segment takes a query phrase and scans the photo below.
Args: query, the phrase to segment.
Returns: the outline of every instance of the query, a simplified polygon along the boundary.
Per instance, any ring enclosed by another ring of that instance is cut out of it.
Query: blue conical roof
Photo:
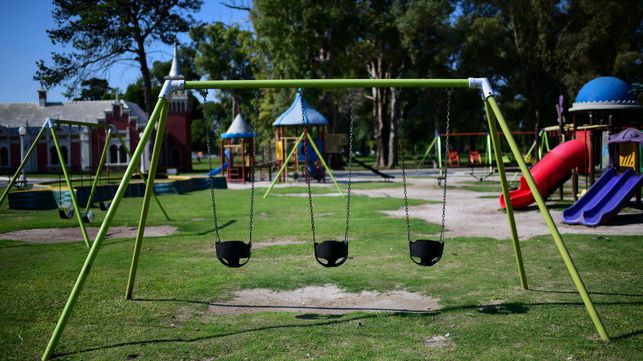
[[[221,138],[225,139],[230,138],[252,138],[256,136],[256,134],[240,114],[237,114],[231,125],[225,133],[221,134]]]
[[[300,92],[298,92],[294,101],[289,108],[289,109],[282,113],[272,125],[275,126],[291,126],[314,125],[312,126],[320,125],[324,126],[328,125],[327,119],[320,113],[309,105],[305,99],[302,96]],[[302,120],[302,108],[303,106],[305,116]]]

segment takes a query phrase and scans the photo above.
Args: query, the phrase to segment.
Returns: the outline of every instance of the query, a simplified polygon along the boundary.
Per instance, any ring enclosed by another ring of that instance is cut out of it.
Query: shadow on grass
[[[618,293],[603,292],[591,291],[587,291],[591,295],[600,295],[615,296],[638,297],[643,297],[643,294]],[[535,289],[529,289],[528,292],[552,293],[557,294],[578,294],[578,291],[572,290],[555,290]]]
[[[583,306],[582,302],[523,303],[512,303],[488,305],[466,305],[443,308],[429,311],[410,311],[394,309],[349,307],[327,307],[275,305],[265,306],[236,305],[211,303],[206,301],[174,299],[156,299],[136,298],[132,301],[145,302],[171,302],[197,304],[210,306],[242,308],[244,307],[273,309],[277,308],[298,310],[302,309],[323,310],[374,311],[381,311],[386,313],[352,316],[344,315],[334,315],[307,313],[295,316],[295,318],[306,320],[325,320],[320,322],[301,324],[283,324],[259,327],[236,331],[188,338],[178,337],[141,340],[116,343],[63,353],[55,354],[53,358],[77,355],[89,352],[104,350],[133,345],[143,346],[151,344],[168,343],[191,343],[250,333],[291,328],[306,328],[341,324],[348,323],[352,321],[379,318],[400,317],[404,318],[413,317],[433,317],[443,313],[471,310],[476,310],[481,313],[494,316],[498,315],[521,314],[527,313],[533,307]],[[615,341],[627,339],[643,334],[643,330],[637,330],[610,338]],[[599,303],[595,302],[596,305],[643,305],[643,302],[607,302]]]
[[[232,332],[188,338],[184,338],[178,337],[174,338],[156,339],[145,340],[125,342],[102,346],[64,353],[54,354],[52,358],[62,357],[76,355],[89,352],[112,349],[119,347],[135,345],[142,346],[150,344],[167,343],[190,343],[216,339],[225,337],[272,330],[292,328],[307,328],[312,327],[333,325],[371,318],[382,317],[382,315],[360,315],[362,316],[353,317],[341,320],[334,320],[321,322],[302,324],[291,324],[268,326],[254,328]]]
[[[207,230],[196,233],[185,234],[182,236],[194,236],[199,235],[199,236],[208,234],[214,232],[214,228],[210,228],[212,229],[207,229]],[[234,220],[230,220],[223,224],[218,226],[219,231],[220,230],[230,226],[238,221]]]

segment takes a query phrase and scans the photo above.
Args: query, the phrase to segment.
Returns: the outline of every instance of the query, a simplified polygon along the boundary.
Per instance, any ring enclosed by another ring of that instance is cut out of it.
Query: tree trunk
[[[373,111],[374,133],[376,144],[376,166],[385,168],[388,155],[387,149],[386,145],[387,145],[386,118],[386,88],[373,88]]]
[[[389,133],[388,142],[388,151],[387,168],[392,169],[397,165],[397,159],[398,155],[397,150],[397,145],[399,129],[399,116],[400,110],[398,94],[393,87],[390,90],[390,106],[391,104],[390,121]]]
[[[154,106],[152,91],[151,77],[147,63],[146,56],[144,49],[139,51],[139,56],[138,56],[144,87],[144,93],[146,112],[148,117],[151,116]]]
[[[376,141],[376,167],[386,167],[388,156],[388,137],[386,117],[387,103],[387,88],[372,88],[373,116],[374,137]],[[380,79],[390,77],[390,74],[385,74],[383,67],[383,56],[381,53],[374,62],[370,62],[367,66],[369,76],[373,79]]]

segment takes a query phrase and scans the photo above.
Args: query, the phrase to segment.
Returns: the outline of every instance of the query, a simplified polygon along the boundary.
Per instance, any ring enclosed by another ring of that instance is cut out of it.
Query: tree
[[[87,80],[83,80],[81,83],[82,88],[80,97],[75,98],[73,99],[77,101],[98,100],[106,100],[114,97],[113,90],[109,85],[107,80],[103,79],[96,78],[92,78]]]
[[[252,59],[257,66],[257,73],[264,78],[323,78],[352,77],[357,64],[353,51],[357,41],[358,13],[358,2],[350,0],[315,1],[307,0],[255,0],[250,15],[256,34],[256,50]],[[305,95],[307,100],[329,119],[329,130],[332,134],[338,131],[342,119],[339,115],[337,98],[343,96],[342,92],[307,89]],[[263,92],[262,113],[274,118],[292,102],[293,92],[289,90],[271,90]],[[336,166],[339,159],[331,156],[329,162],[332,167]]]
[[[147,46],[154,41],[170,44],[175,43],[177,33],[187,31],[192,20],[190,12],[199,10],[202,4],[202,0],[161,0],[139,1],[109,0],[103,1],[71,0],[54,0],[53,17],[57,28],[46,30],[52,42],[75,48],[69,53],[52,53],[53,66],[48,67],[42,59],[37,62],[38,70],[33,78],[47,87],[65,83],[72,92],[82,80],[93,74],[106,71],[115,63],[125,61],[137,63],[142,75],[146,111],[150,114],[154,105],[151,80],[147,59]]]
[[[569,1],[563,10],[566,15],[566,21],[562,31],[555,52],[564,70],[560,76],[568,96],[574,96],[586,82],[597,76],[613,75],[621,78],[628,82],[638,82],[643,81],[643,51],[641,42],[643,38],[643,3],[639,1],[625,0],[616,2],[604,0],[577,0]]]
[[[237,26],[227,26],[219,21],[211,24],[199,26],[192,29],[190,33],[191,38],[194,43],[195,59],[195,65],[199,72],[210,79],[229,80],[254,79],[255,70],[248,55],[253,47],[254,39],[251,32],[242,30]],[[226,118],[231,120],[237,111],[253,112],[249,109],[244,108],[253,101],[255,90],[236,89],[214,92],[219,101],[225,103],[224,109],[229,110]],[[233,102],[236,109],[232,110]]]

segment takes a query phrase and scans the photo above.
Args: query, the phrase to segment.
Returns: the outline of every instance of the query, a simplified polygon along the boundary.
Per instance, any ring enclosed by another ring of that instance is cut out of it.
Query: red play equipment
[[[482,164],[480,152],[476,150],[470,150],[469,153],[469,164],[473,166],[474,165],[480,165]]]
[[[459,153],[455,150],[449,150],[448,159],[449,157],[448,162],[450,167],[458,167],[460,166],[460,162]]]
[[[546,197],[559,187],[570,177],[573,168],[587,169],[588,149],[583,139],[577,139],[560,144],[547,154],[544,158],[531,168],[530,172],[541,194]],[[524,177],[521,177],[519,188],[510,192],[511,205],[515,209],[525,208],[534,202],[534,198]],[[499,200],[501,208],[505,208],[505,200],[501,194]]]

